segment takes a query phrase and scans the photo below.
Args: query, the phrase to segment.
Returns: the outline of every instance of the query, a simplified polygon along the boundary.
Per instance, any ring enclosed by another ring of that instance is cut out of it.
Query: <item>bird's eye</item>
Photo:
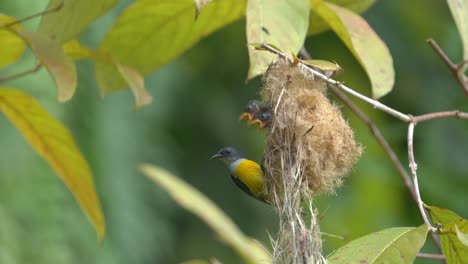
[[[229,149],[227,149],[225,150],[226,154],[230,154],[231,152],[231,150]]]
[[[268,119],[270,115],[267,113],[263,113],[260,115],[260,119],[264,121]]]
[[[249,105],[245,107],[245,111],[247,112],[251,112],[252,111],[252,107],[253,106]]]

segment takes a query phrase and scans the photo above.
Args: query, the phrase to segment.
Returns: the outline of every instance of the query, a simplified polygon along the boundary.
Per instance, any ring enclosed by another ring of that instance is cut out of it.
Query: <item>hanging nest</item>
[[[339,108],[327,99],[324,81],[316,78],[304,68],[290,63],[283,58],[269,67],[263,78],[263,87],[260,93],[263,102],[269,105],[273,112],[273,119],[269,130],[266,135],[266,139],[263,165],[266,177],[266,188],[265,192],[270,194],[273,207],[279,214],[280,224],[278,238],[273,241],[274,250],[273,255],[274,263],[326,263],[322,254],[322,245],[316,211],[313,207],[312,198],[324,193],[333,193],[342,185],[343,179],[361,156],[362,148],[354,139],[354,133],[342,116]],[[307,208],[301,205],[302,201],[307,201]]]
[[[270,66],[263,78],[263,88],[260,94],[263,101],[270,105],[274,113],[270,131],[266,134],[266,144],[264,165],[267,170],[267,176],[270,183],[268,187],[273,188],[276,193],[284,193],[282,181],[284,177],[284,170],[296,166],[301,167],[301,182],[297,182],[296,186],[304,197],[315,197],[324,193],[334,193],[342,184],[343,178],[347,175],[362,153],[362,147],[354,140],[354,133],[336,105],[330,102],[326,96],[324,81],[316,78],[309,72],[284,60],[280,60]],[[299,174],[292,177],[298,178]]]

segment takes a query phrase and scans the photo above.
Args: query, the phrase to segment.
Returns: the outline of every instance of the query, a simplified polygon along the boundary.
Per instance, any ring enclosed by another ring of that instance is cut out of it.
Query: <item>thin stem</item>
[[[417,123],[426,121],[431,120],[443,118],[447,118],[451,117],[461,119],[468,119],[468,113],[466,112],[462,112],[458,110],[455,110],[451,111],[435,112],[412,117],[412,122]]]
[[[12,26],[26,21],[43,15],[59,11],[64,5],[64,0],[62,0],[60,3],[55,6],[52,7],[44,10],[40,12],[30,15],[14,21],[1,25],[0,24],[0,28],[3,27],[10,27]]]
[[[0,77],[0,83],[3,82],[10,81],[10,80],[18,78],[29,74],[37,72],[42,66],[42,64],[41,63],[37,63],[33,68],[26,70],[22,72],[16,73],[9,76]]]
[[[464,92],[466,97],[467,95],[468,97],[468,80],[464,72],[466,69],[468,62],[468,61],[464,61],[459,64],[453,63],[451,60],[440,47],[436,42],[436,41],[432,39],[429,39],[425,41],[432,47],[435,52],[442,60],[446,65]]]
[[[408,127],[408,154],[409,164],[413,178],[413,182],[414,190],[417,196],[417,202],[420,212],[425,223],[428,227],[430,232],[436,232],[437,228],[432,226],[432,224],[430,220],[424,207],[424,204],[421,198],[419,188],[417,174],[417,165],[415,161],[414,155],[413,142],[414,130],[416,123],[412,122],[411,122]]]
[[[424,259],[441,260],[445,260],[445,256],[442,254],[438,254],[422,253],[417,253],[416,257],[419,258]]]
[[[405,122],[409,122],[412,120],[409,116],[389,107],[377,101],[356,92],[350,88],[339,82],[328,77],[322,73],[316,70],[309,67],[300,61],[299,60],[298,66],[307,71],[308,71],[314,75],[314,77],[317,77],[327,82],[328,84],[339,88],[347,93],[352,95],[374,106],[375,108],[385,112]],[[262,44],[260,47],[285,59],[292,63],[294,60],[284,53],[275,49],[267,44]]]

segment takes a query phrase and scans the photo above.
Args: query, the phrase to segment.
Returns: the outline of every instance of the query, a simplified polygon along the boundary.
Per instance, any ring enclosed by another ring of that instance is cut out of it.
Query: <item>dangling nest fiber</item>
[[[362,152],[361,146],[354,141],[354,133],[342,116],[339,108],[329,101],[325,92],[325,83],[297,65],[293,65],[286,60],[280,59],[277,63],[271,64],[263,78],[263,87],[260,93],[263,101],[271,106],[273,113],[273,118],[270,129],[266,135],[266,142],[263,165],[266,172],[266,192],[270,194],[273,205],[280,217],[280,229],[278,238],[274,243],[274,249],[273,258],[275,263],[322,263],[320,231],[316,218],[316,212],[312,207],[312,198],[324,193],[333,193],[341,186],[342,180],[357,161]],[[309,224],[304,221],[304,210],[300,204],[303,200],[308,201],[308,214],[312,216]]]

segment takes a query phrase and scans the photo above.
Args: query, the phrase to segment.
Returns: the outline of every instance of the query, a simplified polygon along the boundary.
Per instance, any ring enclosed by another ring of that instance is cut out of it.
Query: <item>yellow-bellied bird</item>
[[[244,158],[242,154],[236,149],[232,147],[224,147],[210,159],[218,159],[222,161],[227,165],[232,179],[236,185],[246,193],[255,198],[263,202],[268,203],[268,196],[264,192],[264,174],[262,169],[260,165],[253,161]]]

